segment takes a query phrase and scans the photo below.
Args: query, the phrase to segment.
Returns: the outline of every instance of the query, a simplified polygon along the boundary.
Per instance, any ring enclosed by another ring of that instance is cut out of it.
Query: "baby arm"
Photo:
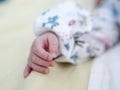
[[[88,57],[94,57],[102,55],[106,50],[114,46],[119,40],[120,35],[119,28],[117,23],[119,23],[117,19],[118,13],[117,9],[118,10],[115,6],[115,4],[113,0],[103,0],[103,1],[99,7],[95,10],[91,16],[92,28],[91,32],[87,32],[89,33],[83,35],[80,37],[79,37],[78,41],[82,39],[84,39],[82,40],[89,44],[87,48],[85,49],[87,54],[86,55],[88,55]],[[83,52],[79,51],[79,55],[81,56],[81,55],[83,56],[86,54],[82,55],[81,53]],[[87,53],[88,52],[90,53]]]
[[[59,49],[61,54],[67,59],[63,60],[55,60],[58,62],[66,62],[73,63],[73,64],[77,63],[74,59],[76,58],[72,55],[77,53],[71,53],[73,52],[75,48],[74,48],[76,44],[75,43],[75,39],[74,35],[78,33],[82,34],[85,33],[90,32],[92,27],[91,22],[90,13],[77,4],[73,2],[67,2],[58,5],[51,9],[46,12],[42,13],[37,19],[35,24],[35,28],[34,29],[37,36],[38,34],[38,36],[46,32],[50,31],[54,33],[58,36],[60,45]],[[78,59],[77,57],[76,59]]]
[[[87,60],[87,58],[101,55],[105,50],[105,44],[98,39],[98,38],[93,35],[92,34],[92,23],[91,18],[92,20],[91,14],[86,10],[79,6],[75,3],[71,2],[67,2],[67,3],[60,4],[55,7],[51,9],[46,12],[42,13],[37,19],[35,24],[35,28],[34,29],[37,36],[38,34],[38,36],[46,32],[50,31],[56,34],[57,37],[58,35],[60,45],[59,49],[61,54],[67,58],[64,60],[55,60],[58,62],[66,62],[76,64],[80,62],[83,62]]]
[[[102,2],[97,9],[93,12],[92,17],[93,28],[91,34],[91,35],[95,37],[99,40],[105,44],[106,49],[107,49],[113,46],[118,42],[120,35],[118,24],[119,24],[118,19],[118,12],[119,12],[117,8],[116,7],[115,1],[113,0],[102,0]]]

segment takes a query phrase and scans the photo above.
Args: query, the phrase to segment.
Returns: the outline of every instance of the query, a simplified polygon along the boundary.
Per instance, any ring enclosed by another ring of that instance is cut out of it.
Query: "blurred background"
[[[23,69],[27,61],[27,58],[29,54],[30,47],[32,42],[35,37],[33,31],[33,27],[35,18],[39,15],[39,13],[47,9],[60,2],[66,1],[64,0],[0,0],[0,80],[1,80],[6,76],[4,75],[9,75],[9,73],[16,70],[18,66],[24,66],[22,67]],[[95,0],[74,0],[77,2],[82,6],[90,10],[92,10],[94,6]]]

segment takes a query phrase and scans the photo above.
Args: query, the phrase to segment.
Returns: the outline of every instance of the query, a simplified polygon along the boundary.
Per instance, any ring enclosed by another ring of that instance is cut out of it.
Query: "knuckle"
[[[34,59],[29,60],[33,63],[34,61]]]
[[[38,52],[38,50],[36,46],[35,45],[32,49],[32,50],[34,53]]]
[[[37,44],[33,44],[32,49],[33,52],[38,52],[38,48]]]
[[[35,56],[32,56],[31,58],[31,62],[34,62],[36,60]]]
[[[45,66],[48,66],[50,64],[48,62],[42,61],[41,64]]]

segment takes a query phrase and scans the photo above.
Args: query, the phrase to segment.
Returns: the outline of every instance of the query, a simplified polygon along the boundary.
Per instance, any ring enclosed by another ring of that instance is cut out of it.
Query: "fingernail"
[[[47,69],[43,72],[46,74],[50,71]]]

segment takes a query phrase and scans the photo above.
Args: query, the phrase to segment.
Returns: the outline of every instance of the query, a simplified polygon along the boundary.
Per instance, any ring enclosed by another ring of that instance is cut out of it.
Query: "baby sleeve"
[[[72,64],[78,63],[78,59],[79,57],[77,55],[78,50],[80,50],[81,50],[81,55],[82,56],[83,54],[87,56],[88,56],[88,52],[87,55],[86,54],[86,48],[84,48],[84,51],[82,48],[80,49],[80,47],[77,48],[76,45],[77,41],[74,39],[78,38],[76,36],[77,34],[82,35],[82,34],[90,32],[92,27],[91,22],[91,17],[89,12],[77,4],[73,2],[64,2],[66,3],[59,4],[52,8],[44,12],[37,18],[35,23],[34,30],[35,34],[39,36],[40,35],[49,31],[54,33],[58,36],[60,44],[60,53],[67,59],[63,60],[55,60],[58,62],[65,62],[74,63]],[[86,47],[87,44],[83,45]]]
[[[118,19],[119,11],[116,6],[116,1],[118,0],[103,0],[102,5],[99,6],[101,7],[98,7],[92,15],[92,18],[93,28],[91,33],[92,35],[100,40],[105,43],[107,49],[108,48],[109,48],[113,46],[118,42],[120,35],[120,31]]]

